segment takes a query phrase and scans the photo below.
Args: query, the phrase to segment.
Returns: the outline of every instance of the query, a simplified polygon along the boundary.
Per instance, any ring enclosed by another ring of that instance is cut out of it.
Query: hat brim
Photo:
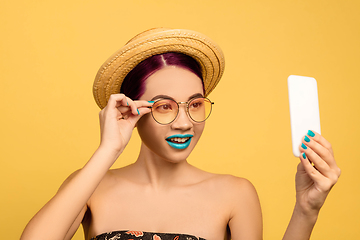
[[[128,73],[137,65],[144,60],[154,55],[170,52],[177,52],[185,54],[195,59],[200,65],[203,77],[205,93],[205,96],[208,96],[218,83],[223,73],[225,63],[223,53],[216,43],[203,34],[191,30],[158,28],[149,30],[138,35],[133,38],[123,47],[114,53],[100,68],[96,76],[93,86],[93,93],[96,103],[101,109],[106,106],[111,94],[115,94],[120,92],[121,84]]]

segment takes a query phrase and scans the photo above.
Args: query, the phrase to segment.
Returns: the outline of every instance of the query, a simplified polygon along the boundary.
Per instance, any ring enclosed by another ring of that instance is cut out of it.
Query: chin
[[[169,154],[171,155],[169,156],[164,156],[164,159],[169,162],[174,163],[180,163],[186,161],[188,157],[191,154],[187,152],[187,153],[182,152],[182,153]]]

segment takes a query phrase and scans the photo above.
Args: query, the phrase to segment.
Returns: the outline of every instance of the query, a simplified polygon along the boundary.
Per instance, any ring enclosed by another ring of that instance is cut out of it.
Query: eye
[[[189,108],[196,110],[197,109],[201,108],[203,105],[204,100],[202,99],[196,99],[194,100],[190,103]]]
[[[157,106],[157,109],[167,110],[171,110],[172,108],[170,104],[163,104],[159,106]]]
[[[164,113],[169,112],[173,110],[173,106],[170,101],[166,101],[166,100],[164,101],[160,101],[155,105],[154,110],[160,113]]]

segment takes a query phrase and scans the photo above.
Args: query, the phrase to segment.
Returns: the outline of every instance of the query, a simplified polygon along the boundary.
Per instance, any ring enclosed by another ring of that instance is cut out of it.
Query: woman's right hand
[[[132,132],[138,120],[145,114],[152,112],[148,107],[153,104],[143,100],[139,101],[134,101],[127,97],[123,94],[112,94],[109,99],[107,106],[99,112],[101,135],[101,140],[100,147],[102,147],[115,151],[116,154],[120,154],[124,149],[129,141],[131,137]]]

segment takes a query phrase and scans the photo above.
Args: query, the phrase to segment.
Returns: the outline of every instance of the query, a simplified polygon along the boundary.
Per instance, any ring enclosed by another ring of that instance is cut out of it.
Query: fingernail
[[[147,101],[150,103],[154,103],[154,101]]]
[[[306,157],[305,153],[302,153],[303,158],[306,159]]]
[[[310,142],[310,140],[306,135],[304,139],[305,141],[306,142]]]
[[[127,104],[127,106],[129,106],[128,102],[126,102]]]
[[[308,134],[310,137],[314,137],[316,135],[310,130],[308,130]]]
[[[140,114],[140,113],[138,109],[137,110],[139,116]]]
[[[307,146],[306,145],[302,143],[301,147],[304,149],[307,149]]]

